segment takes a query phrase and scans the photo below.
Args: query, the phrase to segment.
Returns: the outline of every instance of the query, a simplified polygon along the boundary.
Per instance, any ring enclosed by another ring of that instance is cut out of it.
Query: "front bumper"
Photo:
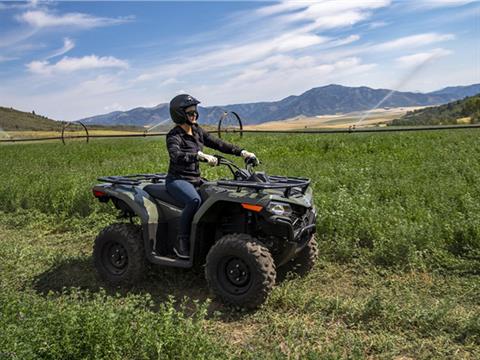
[[[275,236],[281,240],[276,254],[274,254],[276,265],[279,266],[283,265],[302,251],[316,231],[316,213],[314,208],[312,208],[307,210],[305,214],[300,217],[289,218],[278,216],[271,216],[266,220],[272,225],[270,234]]]

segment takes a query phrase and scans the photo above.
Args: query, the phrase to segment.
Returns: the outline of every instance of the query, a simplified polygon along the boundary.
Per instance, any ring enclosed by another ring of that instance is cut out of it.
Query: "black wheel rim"
[[[123,274],[126,270],[128,265],[128,254],[126,248],[121,244],[117,242],[108,242],[103,249],[102,257],[105,268],[111,273],[115,275],[119,275]]]
[[[221,285],[227,292],[233,295],[240,295],[246,293],[250,288],[252,281],[252,276],[250,268],[246,262],[240,258],[233,256],[224,258],[219,264],[217,274]]]

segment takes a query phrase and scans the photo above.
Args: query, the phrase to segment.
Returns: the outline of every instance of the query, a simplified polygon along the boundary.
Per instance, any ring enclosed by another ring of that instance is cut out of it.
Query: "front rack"
[[[221,180],[217,181],[217,184],[223,186],[230,186],[239,188],[252,188],[258,191],[268,189],[284,189],[284,196],[289,197],[292,193],[295,188],[299,188],[301,193],[304,195],[310,183],[310,179],[297,177],[269,176],[268,175],[269,182],[256,182],[228,180]]]

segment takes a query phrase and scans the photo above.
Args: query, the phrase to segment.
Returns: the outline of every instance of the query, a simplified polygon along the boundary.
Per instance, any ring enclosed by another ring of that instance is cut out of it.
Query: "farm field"
[[[389,123],[393,120],[399,118],[409,111],[425,108],[423,107],[400,107],[385,109],[381,108],[373,110],[369,112],[364,112],[360,111],[342,114],[332,115],[324,115],[312,117],[308,117],[302,116],[285,120],[268,122],[256,125],[248,125],[244,127],[247,130],[287,130],[310,129],[315,129],[319,128],[332,129],[348,128],[350,126],[355,125],[361,127],[372,126],[376,126]],[[365,117],[366,118],[359,123],[359,121]]]
[[[318,216],[317,231],[321,254],[318,266],[305,279],[285,279],[277,285],[265,305],[256,312],[236,312],[210,299],[203,275],[182,270],[152,268],[144,281],[133,288],[106,288],[96,280],[91,259],[93,240],[101,227],[116,220],[111,206],[97,203],[91,194],[90,188],[99,176],[167,171],[167,156],[164,138],[91,140],[88,145],[82,142],[0,145],[0,358],[111,358],[115,359],[166,358],[242,358],[310,358],[314,359],[359,358],[444,358],[475,359],[480,357],[480,148],[478,128],[466,130],[411,133],[319,135],[270,135],[248,134],[241,138],[231,135],[230,140],[256,153],[266,173],[308,177],[312,179]],[[203,167],[203,175],[211,179],[228,176],[227,169]]]
[[[9,131],[3,132],[3,138],[19,139],[30,138],[58,137],[62,136],[61,135],[61,130],[57,131],[48,131],[36,130],[28,131]],[[89,129],[89,135],[122,135],[136,133],[130,130],[107,130]],[[76,131],[65,131],[65,137],[74,136],[86,136],[84,129]]]

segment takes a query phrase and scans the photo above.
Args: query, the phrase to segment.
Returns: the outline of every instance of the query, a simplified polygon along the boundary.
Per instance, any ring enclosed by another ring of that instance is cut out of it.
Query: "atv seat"
[[[168,192],[165,185],[163,184],[151,184],[153,185],[148,185],[143,188],[148,194],[155,198],[168,203],[177,207],[181,208],[185,207],[183,203],[173,198]]]

